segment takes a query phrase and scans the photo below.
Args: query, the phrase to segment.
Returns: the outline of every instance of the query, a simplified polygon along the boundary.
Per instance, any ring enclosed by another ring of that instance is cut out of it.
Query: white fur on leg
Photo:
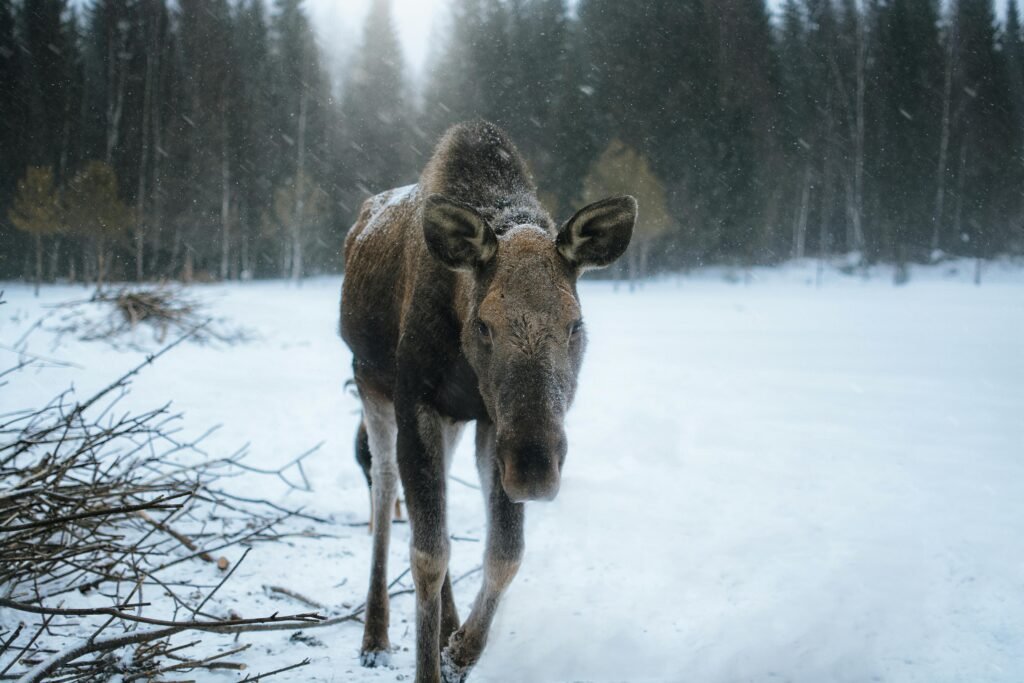
[[[445,647],[441,653],[440,660],[441,672],[444,683],[464,683],[473,666],[461,666],[455,663],[451,655],[450,647]]]
[[[386,667],[390,665],[391,655],[389,651],[369,651],[360,653],[360,662],[363,667],[371,668]]]

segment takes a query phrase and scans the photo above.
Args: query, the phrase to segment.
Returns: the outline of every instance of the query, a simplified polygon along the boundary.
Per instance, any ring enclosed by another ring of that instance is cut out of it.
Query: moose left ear
[[[631,196],[621,196],[598,201],[581,209],[564,224],[557,237],[556,244],[559,253],[579,270],[608,266],[625,252],[631,237],[637,214],[637,201]]]
[[[425,200],[423,211],[423,231],[428,250],[437,260],[454,270],[468,270],[485,265],[494,257],[498,247],[497,238],[485,218],[473,207],[434,193]]]

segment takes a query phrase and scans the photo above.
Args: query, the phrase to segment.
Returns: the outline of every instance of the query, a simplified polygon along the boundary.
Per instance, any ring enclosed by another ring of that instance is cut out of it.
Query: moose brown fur
[[[352,350],[354,375],[364,409],[356,441],[358,459],[370,472],[373,527],[372,565],[361,660],[366,667],[384,664],[389,658],[387,564],[391,518],[400,479],[404,488],[411,527],[411,564],[416,593],[416,681],[463,681],[480,656],[500,597],[518,570],[523,550],[523,501],[555,497],[567,449],[563,421],[574,394],[586,339],[575,282],[584,269],[610,264],[626,250],[636,218],[636,202],[630,196],[608,199],[582,208],[559,229],[541,205],[522,158],[506,135],[492,123],[478,122],[454,126],[443,137],[417,184],[367,199],[346,241],[341,313],[341,335]],[[488,515],[483,583],[466,622],[460,625],[448,574],[449,540],[446,521],[447,469],[462,425],[476,421],[476,459]]]

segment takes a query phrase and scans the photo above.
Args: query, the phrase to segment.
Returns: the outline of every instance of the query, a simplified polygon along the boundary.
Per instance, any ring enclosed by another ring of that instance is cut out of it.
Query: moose
[[[368,473],[371,499],[372,561],[360,661],[367,668],[390,663],[387,563],[392,517],[401,480],[411,527],[410,561],[416,596],[416,682],[463,682],[482,653],[501,596],[518,571],[523,553],[524,502],[555,498],[568,448],[563,422],[575,392],[586,340],[576,282],[582,271],[609,265],[627,249],[636,218],[637,202],[630,196],[609,198],[579,209],[559,230],[541,203],[525,162],[506,134],[494,124],[480,121],[455,125],[444,134],[416,184],[366,199],[345,241],[345,271],[341,302],[341,336],[352,351],[354,380],[363,408],[356,438],[356,458]],[[475,420],[476,461],[487,512],[483,582],[466,622],[459,624],[448,567],[450,545],[446,519],[447,475],[452,451],[464,424]]]

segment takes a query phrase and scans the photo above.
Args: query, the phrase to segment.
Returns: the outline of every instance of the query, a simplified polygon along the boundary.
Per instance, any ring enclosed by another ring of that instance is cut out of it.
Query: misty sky
[[[351,52],[358,44],[363,20],[371,0],[306,0],[306,5],[331,65],[339,71],[331,75],[337,78]],[[445,16],[448,0],[392,0],[392,6],[405,53],[405,58],[412,70],[412,77],[418,80],[430,52],[431,36],[438,19]],[[1002,20],[1008,0],[995,0],[997,14]],[[783,0],[768,0],[769,6],[776,10],[781,5]],[[644,3],[640,0],[635,3],[639,12]]]

